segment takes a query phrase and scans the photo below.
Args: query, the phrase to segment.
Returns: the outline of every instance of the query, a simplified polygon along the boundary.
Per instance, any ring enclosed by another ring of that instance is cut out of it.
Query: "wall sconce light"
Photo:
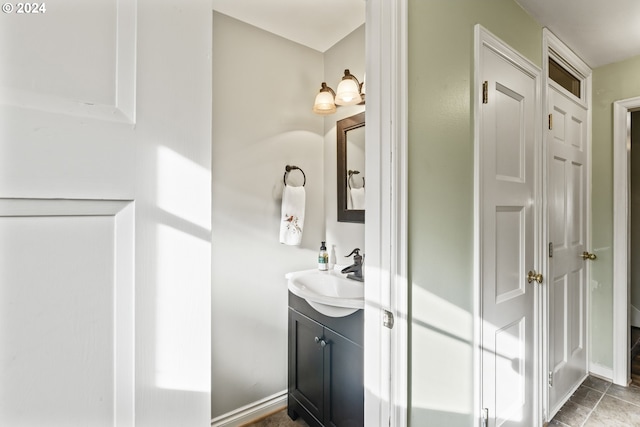
[[[317,114],[324,115],[332,114],[336,112],[336,105],[349,105],[364,104],[365,88],[365,83],[360,83],[355,76],[352,75],[348,69],[346,69],[343,77],[337,88],[337,93],[335,92],[323,82],[320,90],[315,100],[313,108],[313,112]]]
[[[335,101],[336,105],[355,105],[361,103],[363,100],[361,94],[361,88],[362,86],[355,76],[352,75],[348,69],[346,69],[343,77],[338,86]]]
[[[332,114],[336,112],[336,106],[334,100],[335,96],[335,92],[331,88],[327,86],[326,82],[323,82],[320,90],[315,100],[313,108],[313,112],[317,114],[324,115]]]

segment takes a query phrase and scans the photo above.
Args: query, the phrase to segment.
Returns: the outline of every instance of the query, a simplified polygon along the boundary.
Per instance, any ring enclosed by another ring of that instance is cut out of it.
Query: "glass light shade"
[[[328,91],[320,91],[316,97],[313,108],[313,112],[317,114],[324,115],[332,114],[336,112],[336,106],[334,102],[334,98],[332,93]]]
[[[359,90],[359,86],[357,82],[350,78],[345,78],[339,83],[335,99],[335,104],[340,105],[354,105],[359,104],[362,100]]]

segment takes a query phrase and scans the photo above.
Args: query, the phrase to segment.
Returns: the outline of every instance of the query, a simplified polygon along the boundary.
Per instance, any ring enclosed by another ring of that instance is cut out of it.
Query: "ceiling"
[[[592,68],[623,60],[640,54],[640,1],[636,0],[515,0],[539,23],[550,30],[566,44]]]
[[[320,52],[324,52],[362,25],[365,21],[365,0],[213,0],[213,9],[219,12],[262,29],[316,50]]]
[[[640,55],[640,0],[514,0],[541,25],[548,28],[576,52],[592,68]],[[365,22],[365,0],[212,0],[214,10],[317,50],[323,53]]]

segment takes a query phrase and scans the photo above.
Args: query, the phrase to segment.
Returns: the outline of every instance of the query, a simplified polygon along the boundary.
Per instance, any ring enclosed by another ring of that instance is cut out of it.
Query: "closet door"
[[[481,294],[482,336],[481,342],[482,378],[482,414],[488,426],[528,427],[537,423],[535,366],[538,362],[537,336],[539,320],[536,315],[537,290],[543,280],[540,270],[538,229],[541,223],[539,206],[540,176],[539,163],[540,147],[539,114],[541,106],[539,96],[539,71],[510,48],[481,30],[478,71],[483,85],[483,99],[479,107],[479,130],[477,150],[477,172],[479,223],[479,261]]]
[[[582,257],[586,250],[587,228],[587,125],[587,109],[567,94],[550,84],[549,89],[549,111],[552,116],[552,122],[548,131],[549,169],[549,239],[553,248],[549,260],[549,272],[550,278],[548,287],[549,309],[549,403],[551,414],[555,413],[587,375],[586,321],[587,267],[588,257]]]

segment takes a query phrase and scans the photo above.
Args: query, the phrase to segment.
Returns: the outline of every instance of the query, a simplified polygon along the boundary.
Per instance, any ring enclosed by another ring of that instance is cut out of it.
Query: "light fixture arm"
[[[327,86],[326,82],[322,82],[320,91],[319,92],[319,93],[326,92],[330,92],[333,97],[335,98],[335,94],[336,95],[334,91],[331,87]]]
[[[345,69],[344,74],[344,75],[342,78],[342,80],[351,79],[355,82],[357,86],[360,93],[361,93],[363,83],[360,83],[357,78],[353,75],[351,74],[349,69]]]

